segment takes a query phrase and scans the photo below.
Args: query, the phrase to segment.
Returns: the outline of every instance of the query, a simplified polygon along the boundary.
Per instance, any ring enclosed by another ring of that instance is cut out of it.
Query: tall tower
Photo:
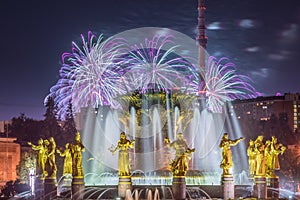
[[[204,0],[198,0],[198,33],[197,37],[199,53],[199,64],[202,69],[205,69],[205,54],[207,41],[207,37],[205,33],[206,26],[205,25],[205,12],[206,8],[205,5]]]

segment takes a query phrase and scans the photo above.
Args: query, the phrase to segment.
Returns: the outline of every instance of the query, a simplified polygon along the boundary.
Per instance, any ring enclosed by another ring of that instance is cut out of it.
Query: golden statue
[[[37,162],[36,173],[38,177],[44,178],[45,176],[45,156],[46,150],[44,145],[44,141],[41,137],[38,141],[38,145],[35,145],[30,142],[27,143],[32,147],[32,148],[34,151],[38,151],[37,158]]]
[[[254,141],[252,140],[249,141],[249,146],[247,150],[248,160],[250,175],[252,177],[254,177],[256,168],[256,159],[255,150]]]
[[[118,145],[115,147],[112,146],[109,150],[114,155],[116,151],[119,151],[118,164],[119,176],[130,176],[130,171],[129,152],[129,148],[133,149],[135,141],[133,140],[131,140],[131,141],[126,138],[125,132],[122,132],[120,135],[120,140],[118,141]]]
[[[265,170],[267,177],[270,172],[272,167],[271,165],[272,165],[271,159],[272,161],[271,145],[271,141],[269,140],[265,142],[264,150],[265,162]]]
[[[49,146],[50,145],[49,140],[45,139],[43,141],[45,152],[43,157],[43,161],[45,164],[44,177],[48,177],[48,171],[50,171],[49,168],[50,168],[48,162]]]
[[[48,140],[46,141],[44,141],[47,146],[46,145],[47,150],[45,166],[45,168],[47,172],[47,176],[49,177],[56,178],[56,175],[57,169],[55,155],[56,147],[56,143],[53,137],[50,137],[49,142],[48,144]],[[47,147],[48,145],[48,149]]]
[[[75,138],[75,144],[70,144],[69,146],[71,151],[72,163],[72,176],[75,177],[79,178],[83,178],[84,174],[82,164],[82,152],[86,151],[85,150],[85,148],[83,145],[81,141],[80,134],[81,133],[77,132]]]
[[[266,173],[267,177],[274,178],[276,177],[275,172],[275,170],[279,170],[280,168],[278,156],[279,154],[283,154],[286,148],[286,147],[281,144],[278,144],[277,142],[277,138],[274,136],[272,136],[272,140],[266,142],[265,154],[266,158]]]
[[[57,153],[62,157],[64,157],[64,161],[63,174],[65,176],[72,175],[72,159],[70,145],[68,142],[65,146],[65,150],[63,152],[58,149],[57,148]]]
[[[256,165],[255,176],[264,176],[265,174],[265,145],[263,143],[263,135],[259,135],[255,141],[254,142],[254,149],[256,160]]]
[[[188,163],[190,159],[191,158],[187,156],[195,151],[195,148],[191,149],[190,150],[189,148],[185,150],[182,155],[174,159],[170,164],[171,169],[173,176],[185,176],[188,169]]]
[[[176,153],[175,154],[175,158],[171,161],[170,165],[173,176],[185,176],[186,173],[188,169],[188,162],[190,159],[189,154],[192,154],[190,153],[195,152],[195,149],[190,149],[187,144],[185,140],[183,139],[183,135],[182,133],[178,133],[177,136],[177,140],[176,140],[171,143],[170,142],[169,138],[165,138],[165,142],[168,146],[169,147],[174,149]]]
[[[177,140],[176,140],[171,143],[170,142],[169,138],[166,137],[164,140],[165,140],[165,142],[168,146],[169,147],[174,149],[176,153],[175,154],[175,159],[176,159],[181,156],[182,156],[184,152],[188,149],[188,146],[186,142],[183,138],[183,134],[182,133],[178,133],[177,136]]]
[[[241,137],[238,139],[234,140],[230,140],[228,137],[228,133],[225,133],[222,138],[221,143],[220,141],[219,147],[222,148],[222,160],[220,166],[223,170],[223,176],[226,175],[230,175],[229,170],[232,166],[232,155],[231,148],[229,147],[237,145],[240,141],[244,139],[245,138]]]

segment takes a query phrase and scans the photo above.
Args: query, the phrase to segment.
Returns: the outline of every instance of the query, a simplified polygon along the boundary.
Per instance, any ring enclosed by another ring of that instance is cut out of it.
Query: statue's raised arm
[[[230,140],[228,136],[228,133],[225,133],[222,138],[220,143],[219,146],[222,150],[222,160],[220,164],[220,166],[223,170],[223,176],[226,175],[230,175],[229,170],[232,166],[232,157],[231,146],[233,146],[237,145],[240,141],[244,139],[245,138],[240,137],[240,138],[234,140]]]
[[[169,139],[170,138],[165,138],[165,142],[168,146],[169,147],[175,150],[175,158],[169,163],[173,176],[185,176],[188,169],[188,163],[190,159],[190,154],[194,152],[195,152],[195,148],[191,149],[189,148],[186,142],[183,138],[183,134],[182,133],[178,133],[177,135],[177,139],[175,140],[171,143]]]
[[[28,142],[28,146],[29,144],[33,150],[38,152],[37,155],[37,161],[36,172],[37,176],[44,180],[45,176],[45,161],[44,156],[45,158],[45,152],[46,150],[44,145],[44,141],[41,137],[38,141],[38,145],[35,145],[30,142]]]

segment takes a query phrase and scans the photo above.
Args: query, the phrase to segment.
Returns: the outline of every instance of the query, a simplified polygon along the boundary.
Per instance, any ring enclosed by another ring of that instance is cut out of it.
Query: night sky
[[[87,35],[89,29],[99,36],[102,32],[107,37],[129,29],[144,27],[166,27],[183,33],[193,38],[197,35],[197,0],[121,0],[57,1],[1,1],[0,12],[1,62],[0,83],[1,87],[0,104],[0,120],[7,120],[18,116],[22,113],[29,117],[36,119],[42,119],[45,112],[43,102],[50,89],[58,80],[62,53],[71,51],[71,41],[81,43],[80,34]],[[282,94],[289,92],[300,92],[300,67],[298,60],[300,56],[300,0],[277,1],[273,0],[206,0],[206,18],[208,42],[207,49],[209,54],[220,58],[224,56],[237,65],[239,73],[249,76],[254,81],[254,85],[264,96],[275,95],[278,91]]]

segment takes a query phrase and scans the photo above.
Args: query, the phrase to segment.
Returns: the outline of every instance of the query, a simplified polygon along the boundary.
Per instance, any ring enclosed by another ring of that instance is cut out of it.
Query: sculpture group
[[[286,147],[281,144],[277,144],[277,138],[274,136],[272,136],[272,139],[265,142],[265,145],[263,142],[263,138],[265,138],[261,135],[260,134],[255,141],[251,140],[250,140],[248,149],[247,150],[248,159],[250,176],[253,177],[265,176],[269,178],[276,178],[275,171],[280,169],[278,155],[283,154],[286,148]]]
[[[74,190],[79,191],[79,186],[83,184],[84,174],[82,164],[82,153],[86,150],[81,141],[80,133],[76,132],[74,143],[67,143],[64,150],[57,149],[53,136],[48,139],[39,139],[37,146],[28,141],[28,143],[37,153],[37,166],[36,173],[40,180],[56,179],[57,168],[55,158],[56,153],[64,158],[63,176],[68,177],[72,177],[72,191],[74,181]],[[273,179],[273,182],[277,184],[278,180],[275,174],[275,170],[279,170],[279,165],[278,156],[284,153],[286,148],[281,144],[277,143],[277,138],[273,136],[271,140],[267,140],[264,144],[263,141],[264,137],[260,135],[254,140],[250,140],[247,151],[250,177],[260,184],[255,185],[258,191],[263,191],[266,187],[266,178]],[[185,177],[188,170],[188,164],[191,157],[191,154],[195,152],[195,148],[189,148],[181,133],[177,133],[177,139],[172,142],[167,137],[164,139],[165,145],[175,151],[174,159],[170,161],[169,166],[173,176],[173,190],[174,194],[178,195],[185,199]],[[116,146],[112,146],[109,150],[113,155],[117,152],[119,153],[118,160],[119,188],[119,195],[123,198],[128,188],[130,191],[132,187],[131,178],[129,153],[130,149],[134,149],[135,141],[127,139],[125,132],[122,132]],[[222,149],[222,157],[220,167],[223,171],[222,176],[222,183],[224,186],[224,198],[227,199],[234,197],[234,192],[233,177],[229,169],[233,166],[231,147],[236,145],[245,138],[241,137],[233,140],[229,139],[228,133],[225,133],[220,141],[219,148]],[[258,198],[267,196],[263,192],[257,195]],[[84,196],[78,196],[74,199],[82,199]]]
[[[48,141],[48,139],[39,139],[38,144],[39,145],[35,145],[30,142],[27,143],[32,147],[33,150],[38,151],[37,162],[37,166],[36,173],[40,179],[45,179],[45,177],[56,177],[57,168],[55,158],[56,144],[53,137],[50,137]]]
[[[75,136],[75,140],[74,143],[67,143],[63,151],[56,147],[56,143],[53,137],[51,137],[48,139],[39,139],[38,143],[39,144],[35,145],[28,141],[28,143],[34,151],[37,151],[37,161],[36,174],[39,181],[36,182],[40,184],[36,186],[44,191],[40,194],[40,198],[49,199],[52,199],[56,189],[57,184],[56,179],[57,168],[55,159],[56,153],[65,158],[64,159],[63,175],[68,179],[72,179],[72,199],[83,199],[83,195],[78,191],[83,191],[84,185],[84,174],[82,164],[82,153],[85,149],[81,141],[80,134],[78,131]],[[42,184],[44,187],[40,188]],[[44,193],[46,196],[44,198]]]
[[[56,153],[63,157],[64,157],[63,175],[68,176],[66,175],[71,175],[74,177],[82,177],[84,176],[82,164],[82,154],[85,150],[80,138],[80,134],[81,133],[77,132],[75,138],[75,142],[72,144],[68,143],[65,145],[65,149],[66,150],[62,151],[56,147],[56,143],[53,137],[51,137],[48,139],[44,139],[40,138],[37,145],[35,145],[30,142],[27,143],[32,147],[32,149],[38,152],[37,157],[37,166],[36,171],[37,177],[40,177],[40,179],[44,179],[48,177],[56,178],[57,166],[56,167],[55,155]]]
[[[190,159],[189,155],[194,152],[195,152],[195,149],[190,149],[187,144],[185,140],[183,138],[183,134],[178,132],[177,136],[177,140],[176,140],[171,143],[170,142],[169,138],[165,138],[165,142],[167,146],[175,150],[175,157],[170,163],[170,167],[173,174],[173,176],[184,176],[186,173],[188,169],[188,162]],[[131,139],[131,141],[126,138],[126,136],[125,132],[120,133],[120,138],[116,147],[112,146],[109,150],[114,155],[118,150],[119,152],[118,163],[118,167],[119,175],[120,177],[129,176],[130,176],[130,168],[129,153],[129,149],[133,149],[135,141]]]

